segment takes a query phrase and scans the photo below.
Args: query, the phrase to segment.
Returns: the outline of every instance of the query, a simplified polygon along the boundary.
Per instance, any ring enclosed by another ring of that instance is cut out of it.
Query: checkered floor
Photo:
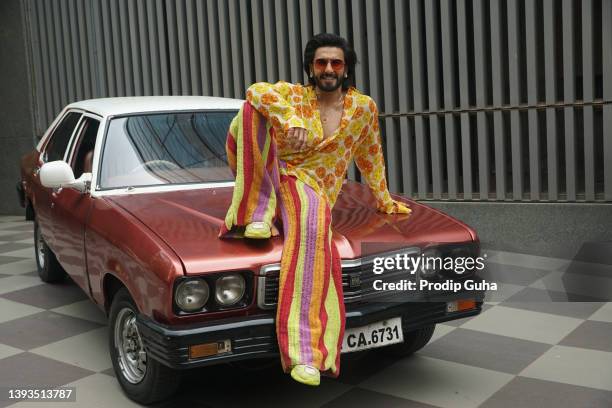
[[[438,325],[431,343],[413,357],[395,361],[373,352],[344,356],[339,380],[324,378],[320,387],[315,389],[298,384],[282,373],[278,365],[257,371],[221,366],[193,371],[185,378],[177,397],[158,407],[185,406],[196,407],[241,406],[370,407],[612,407],[612,303],[608,302],[612,293],[612,265],[595,264],[495,251],[484,251],[489,256],[487,278],[501,284],[501,289],[490,297],[483,313],[476,317]],[[125,407],[138,406],[124,397],[113,375],[108,355],[106,318],[73,283],[43,284],[36,276],[31,223],[18,216],[0,217],[0,387],[5,395],[0,396],[0,407],[8,406],[6,387],[68,385],[76,387],[77,402],[63,404],[67,407]],[[11,406],[42,407],[43,403],[20,403]]]

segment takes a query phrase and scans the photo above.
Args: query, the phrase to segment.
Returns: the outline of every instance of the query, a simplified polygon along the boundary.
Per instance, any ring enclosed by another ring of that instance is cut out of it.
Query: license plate
[[[400,316],[377,322],[364,326],[346,329],[345,332],[341,352],[344,353],[380,347],[403,342],[403,335]]]

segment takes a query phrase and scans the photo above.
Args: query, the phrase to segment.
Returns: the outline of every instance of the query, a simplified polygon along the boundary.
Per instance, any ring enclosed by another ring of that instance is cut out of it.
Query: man
[[[252,84],[246,94],[247,101],[230,126],[227,144],[228,160],[237,177],[233,198],[220,235],[264,239],[278,234],[274,222],[280,210],[284,233],[284,243],[279,280],[279,293],[276,320],[276,329],[283,368],[297,381],[310,385],[319,385],[321,372],[334,377],[339,374],[340,349],[343,337],[345,320],[339,255],[331,238],[331,211],[342,185],[348,165],[353,158],[375,197],[378,210],[388,214],[399,213],[408,214],[411,210],[402,203],[392,199],[388,191],[378,125],[378,112],[374,101],[354,88],[355,53],[345,39],[333,34],[318,34],[307,43],[304,53],[304,68],[310,83],[305,86],[285,82]]]

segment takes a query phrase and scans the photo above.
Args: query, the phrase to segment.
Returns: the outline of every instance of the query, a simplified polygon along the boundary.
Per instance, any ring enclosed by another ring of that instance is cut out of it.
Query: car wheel
[[[180,383],[180,373],[168,367],[149,357],[144,345],[136,324],[136,317],[138,310],[127,289],[123,288],[116,293],[111,306],[109,316],[109,348],[115,374],[123,390],[130,399],[143,404],[148,404],[165,399],[174,394]]]
[[[49,283],[60,282],[65,278],[66,273],[59,263],[55,255],[47,245],[42,235],[38,222],[35,220],[34,227],[34,239],[35,255],[38,275],[43,282]]]
[[[435,324],[416,330],[403,333],[404,342],[381,348],[380,351],[390,356],[397,357],[405,357],[410,355],[421,349],[430,341],[435,329]]]

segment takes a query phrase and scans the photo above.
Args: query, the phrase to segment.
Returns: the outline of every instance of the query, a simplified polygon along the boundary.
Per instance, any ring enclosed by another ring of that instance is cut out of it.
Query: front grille
[[[372,272],[372,262],[373,257],[342,261],[342,280],[344,303],[347,305],[354,303],[366,301],[386,301],[392,295],[387,291],[378,291],[374,290],[373,285],[374,280],[380,279],[384,282],[398,282],[403,279],[416,280],[415,275],[405,271],[387,271],[382,274],[377,275]],[[279,273],[280,265],[276,264],[262,268],[262,275],[258,279],[258,304],[260,308],[269,309],[274,308],[278,302],[279,280]],[[402,250],[402,252],[409,252],[413,255],[418,255],[419,249]]]

